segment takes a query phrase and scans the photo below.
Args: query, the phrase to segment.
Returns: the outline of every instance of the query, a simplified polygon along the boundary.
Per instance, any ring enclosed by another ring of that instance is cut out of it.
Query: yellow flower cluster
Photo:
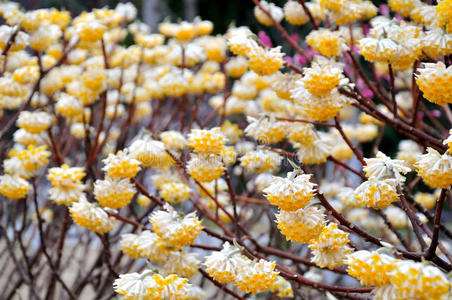
[[[406,17],[410,16],[411,11],[419,5],[419,2],[418,2],[414,0],[389,0],[388,3],[390,8],[394,11],[399,13],[403,16]]]
[[[294,143],[299,143],[303,145],[304,146],[311,146],[314,141],[315,128],[310,124],[304,123],[292,123],[287,128],[288,132],[287,136],[288,140]]]
[[[323,211],[315,207],[307,207],[307,208],[294,211],[286,211],[282,210],[276,215],[277,221],[277,225],[281,232],[287,239],[300,243],[307,243],[314,239],[318,238],[325,226],[325,221]]]
[[[310,93],[314,95],[319,96],[325,95],[331,92],[339,83],[343,77],[342,74],[342,66],[337,64],[333,62],[322,61],[319,57],[320,63],[313,63],[310,68],[304,68],[304,76],[302,79],[304,86],[308,91]]]
[[[380,287],[389,284],[391,279],[390,274],[395,268],[395,263],[397,260],[386,254],[381,254],[377,252],[370,252],[366,250],[360,250],[348,255],[346,263],[348,267],[347,273],[359,280],[363,285]]]
[[[363,182],[355,191],[355,196],[356,200],[366,206],[371,207],[375,209],[382,209],[387,207],[397,200],[399,196],[398,195],[396,190],[397,180],[395,179],[388,179],[380,180],[371,178],[367,181]]]
[[[278,72],[274,81],[271,87],[273,91],[277,94],[277,96],[283,99],[293,101],[291,94],[291,88],[292,90],[295,86],[295,81],[301,77],[300,75],[296,75],[288,73],[282,73]],[[291,1],[287,3],[294,3],[296,2]]]
[[[118,279],[115,280],[114,285],[115,292],[122,296],[123,299],[131,300],[136,299],[147,299],[151,300],[166,299],[188,300],[191,286],[186,278],[182,278],[173,274],[167,276],[163,276],[159,274],[153,274],[153,272],[149,270],[144,270],[141,274],[135,273],[121,274]]]
[[[268,50],[261,47],[255,47],[251,49],[250,53],[248,53],[249,62],[249,68],[257,74],[262,76],[274,74],[276,72],[282,67],[283,62],[282,58],[284,54],[280,52],[281,47],[278,47]]]
[[[180,150],[184,148],[186,143],[186,141],[184,137],[180,132],[176,131],[165,131],[160,134],[160,138],[163,143],[169,148],[171,149]]]
[[[423,48],[422,35],[418,27],[402,22],[399,25],[386,20],[379,21],[376,21],[376,25],[371,31],[371,35],[359,40],[360,53],[368,60],[374,62],[379,62],[390,63],[396,70],[405,70],[412,67],[412,65],[422,53]]]
[[[240,290],[249,293],[255,294],[263,290],[270,288],[277,278],[278,272],[273,271],[275,267],[275,263],[261,260],[257,262],[251,262],[249,267],[243,269],[238,275],[236,279],[235,286]]]
[[[17,120],[17,126],[24,129],[28,132],[34,134],[38,134],[45,130],[49,128],[51,124],[51,117],[48,113],[44,112],[36,112],[22,111]]]
[[[364,38],[359,41],[360,53],[362,55],[368,60],[373,62],[380,61],[388,61],[391,59],[398,49],[396,43],[390,39],[386,38],[379,39],[369,38]]]
[[[287,178],[277,177],[273,177],[272,183],[268,187],[263,190],[267,199],[270,203],[279,207],[280,209],[288,211],[295,211],[303,208],[311,201],[314,196],[314,189],[316,185],[310,182],[311,176],[305,174],[297,175],[295,170],[295,173],[289,173]]]
[[[285,280],[283,277],[278,275],[276,280],[273,283],[271,287],[271,291],[276,294],[277,297],[282,298],[293,298],[294,296],[293,290],[289,281]]]
[[[248,152],[240,158],[241,166],[242,166],[251,171],[259,173],[267,172],[271,172],[278,168],[281,162],[282,157],[276,153],[268,150],[260,149],[255,150],[257,151],[252,151]]]
[[[432,102],[440,105],[444,105],[452,102],[452,92],[450,88],[450,83],[452,80],[452,66],[446,67],[441,61],[436,63],[425,63],[423,68],[418,69],[419,74],[416,74],[416,82],[423,93],[424,97],[428,100]]]
[[[189,147],[193,148],[195,152],[206,154],[212,154],[219,155],[225,144],[226,140],[219,127],[216,127],[209,130],[193,129],[188,136],[187,143]]]
[[[241,246],[236,245],[232,245],[227,242],[224,243],[221,251],[216,251],[206,258],[205,264],[207,272],[216,280],[223,283],[233,282],[238,289],[247,293],[255,294],[270,289],[277,278],[278,274],[279,273],[274,271],[275,263],[273,262],[263,260],[253,261],[241,254],[242,249]]]
[[[341,37],[337,31],[331,31],[327,29],[322,29],[315,31],[311,31],[306,38],[306,42],[316,51],[320,52],[323,56],[332,57],[340,55],[342,52],[348,50],[345,40]]]
[[[121,235],[121,248],[124,253],[129,256],[136,259],[139,258],[147,258],[156,262],[165,262],[167,258],[171,252],[174,248],[162,239],[155,233],[147,230],[139,234],[125,234]]]
[[[284,6],[284,14],[286,19],[290,24],[295,25],[302,25],[308,22],[309,21],[309,17],[308,16],[304,10],[301,4],[295,1],[287,1],[285,5]]]
[[[447,299],[450,295],[451,284],[444,274],[436,267],[429,265],[426,266],[422,264],[407,260],[402,260],[395,263],[394,269],[391,273],[391,283],[394,287],[394,293],[398,299]]]
[[[49,169],[49,173],[47,177],[49,180],[52,186],[49,191],[50,195],[50,199],[54,201],[58,204],[64,204],[69,205],[73,202],[77,202],[82,197],[85,186],[81,181],[86,175],[83,168],[75,167],[70,168],[68,165],[64,164],[59,168],[53,168]]]
[[[260,4],[265,11],[271,15],[271,18],[260,8],[257,5],[254,9],[254,15],[258,21],[260,23],[264,25],[269,26],[273,25],[272,19],[279,23],[282,20],[284,16],[283,10],[279,7],[272,3],[270,3],[264,0],[260,0]]]
[[[311,259],[315,264],[321,267],[326,267],[331,269],[339,265],[343,265],[347,255],[351,253],[352,249],[348,245],[349,241],[347,233],[339,229],[336,223],[330,223],[328,226],[324,227],[319,236],[309,242],[309,247],[312,251],[313,255]]]
[[[129,204],[136,192],[134,185],[126,178],[115,178],[107,177],[103,180],[96,180],[93,193],[96,199],[101,206],[110,208],[114,209],[118,209],[123,207]]]
[[[165,241],[177,249],[180,249],[186,246],[192,245],[202,229],[201,221],[196,216],[194,212],[184,216],[184,215],[174,210],[169,204],[165,204],[165,210],[161,210],[154,213],[149,218],[154,232]]]
[[[115,178],[119,177],[128,178],[133,178],[139,172],[140,168],[140,162],[130,156],[129,151],[120,151],[115,155],[110,153],[107,158],[103,160],[105,165],[103,169],[109,177],[113,177]]]
[[[447,32],[452,33],[452,1],[448,0],[441,0],[443,1],[438,1],[438,5],[436,7],[436,11],[438,19],[438,25],[446,27]]]
[[[81,226],[91,230],[98,233],[105,233],[111,231],[115,228],[116,224],[116,220],[108,215],[107,212],[97,205],[83,200],[85,201],[74,202],[70,208],[71,215],[74,222]]]
[[[245,129],[245,134],[263,143],[270,144],[279,142],[285,138],[286,134],[285,127],[285,123],[276,121],[273,115],[268,116],[264,116],[258,119],[251,117],[247,117],[248,125]]]
[[[414,200],[425,208],[429,210],[433,208],[435,206],[437,198],[435,195],[428,193],[418,193],[414,195]]]
[[[433,188],[449,188],[452,183],[452,157],[447,152],[442,155],[437,151],[431,148],[427,148],[427,153],[421,156],[416,163],[415,166],[420,177],[424,180],[426,184]]]
[[[21,199],[27,196],[31,186],[26,180],[16,175],[4,174],[6,175],[0,176],[0,194],[10,199]]]
[[[174,182],[170,183],[168,183],[163,185],[160,190],[160,193],[163,199],[170,203],[180,203],[187,200],[190,196],[191,190],[188,186],[182,183]]]
[[[281,46],[269,49],[260,47],[254,40],[250,38],[250,31],[245,29],[237,29],[232,31],[228,40],[228,45],[230,49],[234,54],[243,56],[248,59],[248,65],[251,70],[257,74],[262,76],[271,75],[277,72],[282,66],[284,53],[281,53]],[[258,11],[262,11],[259,8]]]
[[[42,146],[36,147],[32,145],[29,145],[26,150],[19,151],[14,155],[20,162],[22,167],[25,169],[26,173],[23,177],[28,178],[34,176],[35,172],[42,168],[48,163],[48,159],[51,154],[48,150],[46,146]]]
[[[145,136],[144,138],[135,140],[128,149],[131,156],[135,159],[140,162],[141,166],[145,167],[166,168],[174,164],[172,157],[166,152],[166,148],[164,143],[159,141],[152,140],[149,136]]]
[[[190,176],[194,179],[201,182],[210,182],[217,179],[221,177],[224,172],[224,166],[220,156],[212,155],[202,155],[192,154],[191,158],[187,164],[187,170]]]
[[[193,276],[197,272],[199,268],[200,262],[197,258],[198,254],[196,253],[189,253],[182,251],[171,251],[163,267],[168,274],[175,274],[182,277],[188,278]]]

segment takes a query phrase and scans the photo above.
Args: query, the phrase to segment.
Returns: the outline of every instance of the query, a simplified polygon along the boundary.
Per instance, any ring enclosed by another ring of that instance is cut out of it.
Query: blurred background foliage
[[[84,11],[89,11],[96,8],[108,7],[113,8],[120,2],[132,2],[138,9],[138,18],[150,26],[153,32],[157,31],[158,23],[166,19],[173,22],[181,20],[186,20],[191,21],[197,16],[205,20],[211,20],[214,24],[214,34],[223,34],[231,25],[240,26],[248,26],[253,32],[257,33],[264,30],[270,37],[274,45],[283,45],[283,52],[291,56],[295,54],[293,50],[283,39],[274,27],[267,27],[260,24],[256,21],[253,13],[254,3],[250,0],[132,0],[128,1],[118,0],[17,0],[25,10],[32,10],[40,8],[55,8],[69,10],[74,17]],[[390,155],[394,155],[397,149],[397,145],[401,138],[391,128],[385,127],[384,140],[379,149]],[[311,29],[310,25],[302,26],[293,26],[283,21],[283,25],[290,34],[295,34],[302,38],[308,34]],[[364,145],[364,153],[368,155],[372,152],[372,142],[368,145]],[[289,0],[268,0],[281,7]],[[378,0],[371,1],[378,7],[383,4],[387,4],[388,1]],[[126,44],[133,41],[126,39]]]
[[[48,8],[52,7],[69,10],[73,16],[77,15],[85,10],[90,10],[94,8],[110,7],[114,7],[120,2],[131,2],[138,8],[139,18],[150,25],[156,24],[166,18],[175,21],[183,19],[190,21],[196,16],[213,21],[215,25],[214,33],[224,33],[230,24],[234,24],[238,26],[247,25],[254,31],[262,30],[262,25],[258,24],[253,15],[253,4],[251,0],[133,0],[129,1],[109,0],[17,0],[25,9],[29,10],[41,8]],[[270,0],[274,3],[282,8],[287,0]],[[378,6],[388,1],[374,0],[373,3]],[[300,32],[300,28],[290,28],[292,32],[296,31]]]
[[[32,10],[42,8],[53,8],[64,9],[70,11],[73,17],[84,11],[91,11],[92,9],[105,7],[114,8],[119,2],[131,2],[137,7],[139,19],[150,26],[153,32],[157,32],[158,23],[166,19],[172,22],[176,22],[180,20],[186,20],[191,21],[197,16],[204,20],[211,20],[214,24],[214,34],[224,34],[230,25],[240,26],[248,26],[253,32],[257,33],[264,30],[270,37],[273,45],[283,45],[283,52],[291,56],[295,54],[293,50],[283,39],[274,27],[267,27],[260,24],[256,21],[253,13],[254,3],[250,0],[132,0],[128,1],[120,0],[13,0],[20,3],[25,10]],[[393,158],[397,151],[397,146],[399,142],[403,137],[399,135],[390,127],[386,125],[379,149]],[[301,39],[307,35],[312,28],[308,25],[302,26],[293,26],[283,21],[283,24],[289,34],[296,34]],[[373,143],[363,144],[363,152],[367,156],[374,152]],[[266,0],[272,2],[281,7],[289,0]],[[378,7],[387,3],[387,1],[381,0],[371,0]],[[370,74],[370,70],[368,64],[361,58],[365,72]],[[126,44],[134,42],[130,39],[126,39]],[[428,103],[426,104],[430,109],[432,105]],[[438,120],[444,124],[443,119]],[[430,124],[428,120],[423,121]]]

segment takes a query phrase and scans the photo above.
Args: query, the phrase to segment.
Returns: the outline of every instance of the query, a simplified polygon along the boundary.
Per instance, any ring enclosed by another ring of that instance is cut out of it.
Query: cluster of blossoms
[[[406,179],[401,174],[405,174],[411,170],[405,163],[403,160],[394,160],[388,157],[383,152],[378,152],[375,158],[365,159],[366,165],[363,169],[369,179],[361,184],[356,190],[355,193],[356,200],[366,206],[376,209],[382,209],[389,206],[398,199],[397,188],[398,185]]]
[[[365,0],[336,0],[287,1],[282,8],[269,1],[255,1],[254,16],[261,25],[274,26],[288,44],[274,46],[264,31],[256,35],[246,26],[229,28],[225,34],[212,35],[214,23],[199,18],[175,23],[166,20],[159,24],[156,32],[137,20],[137,9],[129,3],[94,10],[72,17],[70,12],[54,9],[22,10],[16,3],[0,2],[0,52],[0,156],[2,160],[0,183],[2,232],[15,264],[13,293],[0,292],[0,298],[11,298],[21,284],[30,285],[30,293],[39,298],[41,292],[32,287],[48,262],[51,280],[45,298],[52,298],[55,283],[73,299],[88,285],[99,282],[99,297],[109,289],[125,299],[205,299],[213,296],[211,286],[238,299],[243,294],[294,298],[297,291],[307,298],[348,297],[343,293],[371,293],[375,299],[450,299],[452,287],[446,272],[451,271],[452,255],[447,239],[452,236],[442,215],[452,182],[452,129],[452,86],[452,0],[441,0],[435,5],[416,0],[391,0],[380,8]],[[96,261],[80,259],[79,277],[70,285],[65,283],[67,241],[77,236],[72,255],[102,250]],[[329,272],[355,277],[354,287],[329,285]],[[313,27],[304,37],[289,34],[282,25],[289,22],[291,30]],[[37,234],[43,255],[27,253],[25,237],[34,248]],[[404,137],[390,156],[380,151],[396,145],[393,131]],[[298,289],[300,283],[315,289]],[[103,247],[91,241],[99,238]]]
[[[290,285],[283,284],[281,281],[286,282],[283,278],[278,276],[278,272],[274,271],[275,263],[261,259],[259,260],[252,260],[242,254],[243,248],[235,243],[232,246],[229,242],[225,242],[221,251],[214,252],[206,258],[205,264],[206,270],[209,274],[213,278],[222,283],[226,283],[233,282],[238,289],[247,293],[255,294],[269,289],[284,293],[287,296],[293,296]]]
[[[365,286],[375,286],[373,293],[376,299],[447,299],[450,295],[451,284],[447,277],[437,268],[426,263],[420,263],[407,260],[398,260],[387,254],[378,252],[379,250],[370,252],[366,250],[360,250],[348,255],[347,261],[349,274],[357,279]]]

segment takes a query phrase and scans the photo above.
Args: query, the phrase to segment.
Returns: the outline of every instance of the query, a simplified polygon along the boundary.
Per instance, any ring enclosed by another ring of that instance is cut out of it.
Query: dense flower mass
[[[4,279],[0,299],[55,299],[98,298],[190,300],[259,298],[439,300],[452,298],[450,274],[452,257],[448,219],[452,178],[452,1],[389,0],[376,2],[364,0],[252,0],[248,1],[225,1],[223,18],[233,17],[224,33],[215,21],[192,16],[189,21],[179,20],[172,4],[149,8],[149,1],[112,4],[79,13],[87,4],[68,5],[66,10],[51,8],[24,9],[16,2],[0,1],[0,230]],[[214,1],[185,1],[187,17],[194,11],[209,15]],[[253,4],[249,15],[256,20],[247,25],[233,15]]]
[[[406,179],[400,174],[405,174],[411,171],[411,169],[405,165],[404,161],[400,160],[394,160],[388,157],[382,152],[378,152],[375,158],[365,159],[366,164],[363,168],[368,178],[374,178],[381,179],[394,177],[400,181],[404,181]]]
[[[349,254],[347,257],[348,273],[359,280],[363,285],[381,287],[387,285],[390,281],[390,273],[395,267],[394,265],[396,260],[387,254],[375,252],[370,252],[366,250],[362,250]]]
[[[120,177],[131,178],[135,176],[138,172],[140,168],[140,163],[137,159],[132,158],[128,152],[119,151],[116,155],[111,154],[104,160],[105,166],[103,170],[106,171],[107,175],[115,178]]]
[[[338,265],[342,265],[347,255],[351,253],[351,249],[348,245],[349,241],[347,233],[337,228],[337,224],[331,223],[325,227],[319,236],[315,239],[311,241],[309,246],[313,253],[312,261],[317,265],[321,267],[333,268]]]
[[[255,294],[258,292],[263,291],[270,288],[277,278],[278,272],[273,271],[276,263],[262,260],[256,262],[254,261],[248,263],[245,267],[238,275],[235,284],[239,290],[249,293]]]
[[[389,206],[398,199],[398,196],[396,188],[397,184],[397,180],[393,179],[388,179],[380,180],[371,178],[367,181],[362,183],[355,191],[355,196],[357,200],[364,205],[376,209],[382,209]]]
[[[206,257],[206,259],[204,263],[206,267],[206,271],[215,279],[222,283],[226,283],[234,281],[235,279],[245,267],[247,262],[247,258],[241,254],[242,249],[227,242],[224,243],[221,251],[213,252],[210,256]]]
[[[0,177],[0,193],[4,196],[11,199],[20,199],[25,197],[28,193],[31,187],[29,183],[24,179],[18,176],[10,175],[6,174]]]
[[[64,204],[69,205],[73,202],[77,202],[82,197],[84,197],[83,192],[85,188],[84,184],[81,181],[86,175],[83,170],[83,168],[75,167],[71,168],[67,165],[63,165],[59,168],[53,168],[49,169],[48,178],[52,186],[49,190],[50,195],[50,199],[54,201],[58,204]]]
[[[283,235],[289,240],[301,243],[307,243],[314,239],[318,238],[325,226],[325,217],[323,211],[315,207],[309,207],[304,209],[300,209],[296,211],[286,211],[282,210],[276,215],[278,227]]]
[[[446,66],[441,62],[435,63],[425,63],[423,67],[419,69],[419,74],[416,74],[416,81],[425,98],[431,102],[436,103],[440,105],[444,105],[451,102],[452,95],[450,89],[448,85],[452,79],[452,69],[450,66],[446,68]]]
[[[445,153],[442,155],[432,148],[428,148],[427,153],[419,157],[419,159],[415,165],[418,170],[418,173],[428,185],[434,188],[449,188],[452,183],[452,171],[451,167],[452,162],[452,158],[449,154]]]
[[[314,195],[314,190],[315,184],[311,183],[310,180],[311,175],[302,174],[297,176],[295,173],[288,173],[288,178],[274,177],[271,184],[263,190],[267,199],[270,203],[279,207],[284,210],[293,211],[303,208],[310,202]]]
[[[225,138],[221,132],[220,128],[213,128],[210,130],[204,130],[194,129],[188,136],[188,141],[187,139],[188,146],[192,147],[194,150],[196,152],[204,154],[219,154],[225,142]]]
[[[185,216],[174,210],[170,205],[166,204],[165,207],[165,211],[162,210],[154,213],[150,217],[150,221],[153,227],[153,229],[157,234],[159,236],[173,246],[179,248],[193,244],[202,229],[201,222],[196,216],[195,213],[191,213]]]
[[[425,265],[411,261],[399,261],[395,263],[394,270],[390,272],[391,279],[391,283],[394,287],[394,293],[396,297],[416,299],[445,299],[450,297],[450,292],[451,284],[444,274],[437,268],[433,266]]]
[[[100,233],[105,233],[113,230],[116,225],[116,220],[108,215],[107,212],[100,207],[95,204],[90,203],[86,201],[74,202],[70,208],[70,212],[73,219],[79,226],[85,227],[95,232]]]
[[[129,203],[136,192],[134,185],[130,183],[129,179],[124,178],[122,179],[107,177],[103,180],[97,180],[94,184],[94,188],[93,193],[96,199],[102,207],[107,207],[117,209],[125,206]]]

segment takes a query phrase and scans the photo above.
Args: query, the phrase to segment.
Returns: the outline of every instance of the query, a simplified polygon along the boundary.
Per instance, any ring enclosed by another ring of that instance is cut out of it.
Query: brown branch
[[[436,208],[434,222],[433,235],[431,239],[431,243],[427,251],[426,252],[426,258],[430,258],[435,255],[436,249],[438,245],[439,234],[441,219],[441,215],[442,213],[445,200],[448,194],[448,190],[446,189],[442,189],[441,192],[439,199],[437,203]]]
[[[419,203],[415,201],[414,200],[413,198],[407,195],[405,197],[410,204],[414,205],[415,208],[427,217],[428,220],[433,223],[434,221],[434,216],[425,208]],[[446,236],[452,239],[452,231],[449,230],[444,224],[440,223],[440,228]]]
[[[427,248],[427,245],[424,240],[420,231],[421,224],[418,219],[417,219],[407,203],[405,196],[403,192],[399,186],[397,186],[397,192],[399,195],[400,205],[401,207],[408,217],[411,223],[415,234],[423,251]]]
[[[42,251],[47,260],[50,269],[52,273],[55,278],[62,286],[65,291],[68,295],[70,299],[76,299],[75,295],[72,292],[60,276],[54,265],[52,260],[47,250],[46,242],[45,241],[44,236],[43,223],[42,218],[40,214],[39,207],[37,200],[37,188],[35,178],[32,178],[33,196],[33,200],[35,208],[35,212],[37,217],[39,235]]]
[[[317,24],[316,23],[315,19],[314,19],[310,10],[306,5],[304,0],[297,0],[302,6],[305,13],[307,14],[311,24],[315,30],[317,30],[319,29]]]
[[[241,296],[238,295],[238,294],[226,287],[226,285],[221,283],[210,277],[208,273],[201,268],[200,267],[199,271],[203,277],[210,281],[211,282],[221,290],[222,290],[236,299],[245,300],[245,298]]]
[[[132,181],[140,192],[144,195],[149,198],[160,206],[163,206],[164,204],[164,202],[160,199],[155,196],[151,195],[142,184],[138,182],[135,178],[132,178]]]
[[[280,33],[285,40],[292,46],[295,51],[301,55],[309,62],[311,62],[311,59],[305,55],[304,50],[291,38],[287,32],[273,17],[270,12],[263,8],[259,1],[257,0],[252,0],[256,6],[270,18],[272,22],[275,27]]]
[[[360,177],[361,177],[361,179],[365,180],[367,179],[365,175],[363,173],[356,170],[352,168],[346,164],[342,162],[331,156],[329,156],[328,155],[327,160],[331,161],[336,164],[351,172]]]
[[[398,118],[397,111],[397,104],[395,94],[395,93],[394,74],[393,69],[391,64],[389,62],[388,67],[390,79],[390,88],[392,101],[393,107],[393,112],[394,118]]]
[[[276,119],[278,120],[291,122],[295,122],[308,123],[314,125],[328,127],[335,127],[335,125],[333,124],[326,123],[322,122],[318,122],[309,120],[301,119],[287,118],[283,118],[277,117]]]
[[[377,211],[378,213],[382,218],[387,227],[396,235],[398,239],[405,248],[407,251],[411,251],[411,248],[409,244],[399,231],[398,231],[388,219],[386,215],[383,211]]]
[[[419,101],[420,103],[421,94],[417,86],[415,79],[415,74],[420,62],[419,60],[416,60],[413,65],[412,82],[411,93],[412,91],[412,98],[413,102],[412,109],[412,117],[411,124],[413,127],[417,127],[418,119]]]
[[[366,164],[366,162],[364,160],[363,156],[353,145],[344,132],[341,125],[340,124],[340,120],[338,115],[336,115],[334,119],[335,119],[335,126],[336,128],[339,132],[343,139],[356,156],[363,166],[367,165]]]

